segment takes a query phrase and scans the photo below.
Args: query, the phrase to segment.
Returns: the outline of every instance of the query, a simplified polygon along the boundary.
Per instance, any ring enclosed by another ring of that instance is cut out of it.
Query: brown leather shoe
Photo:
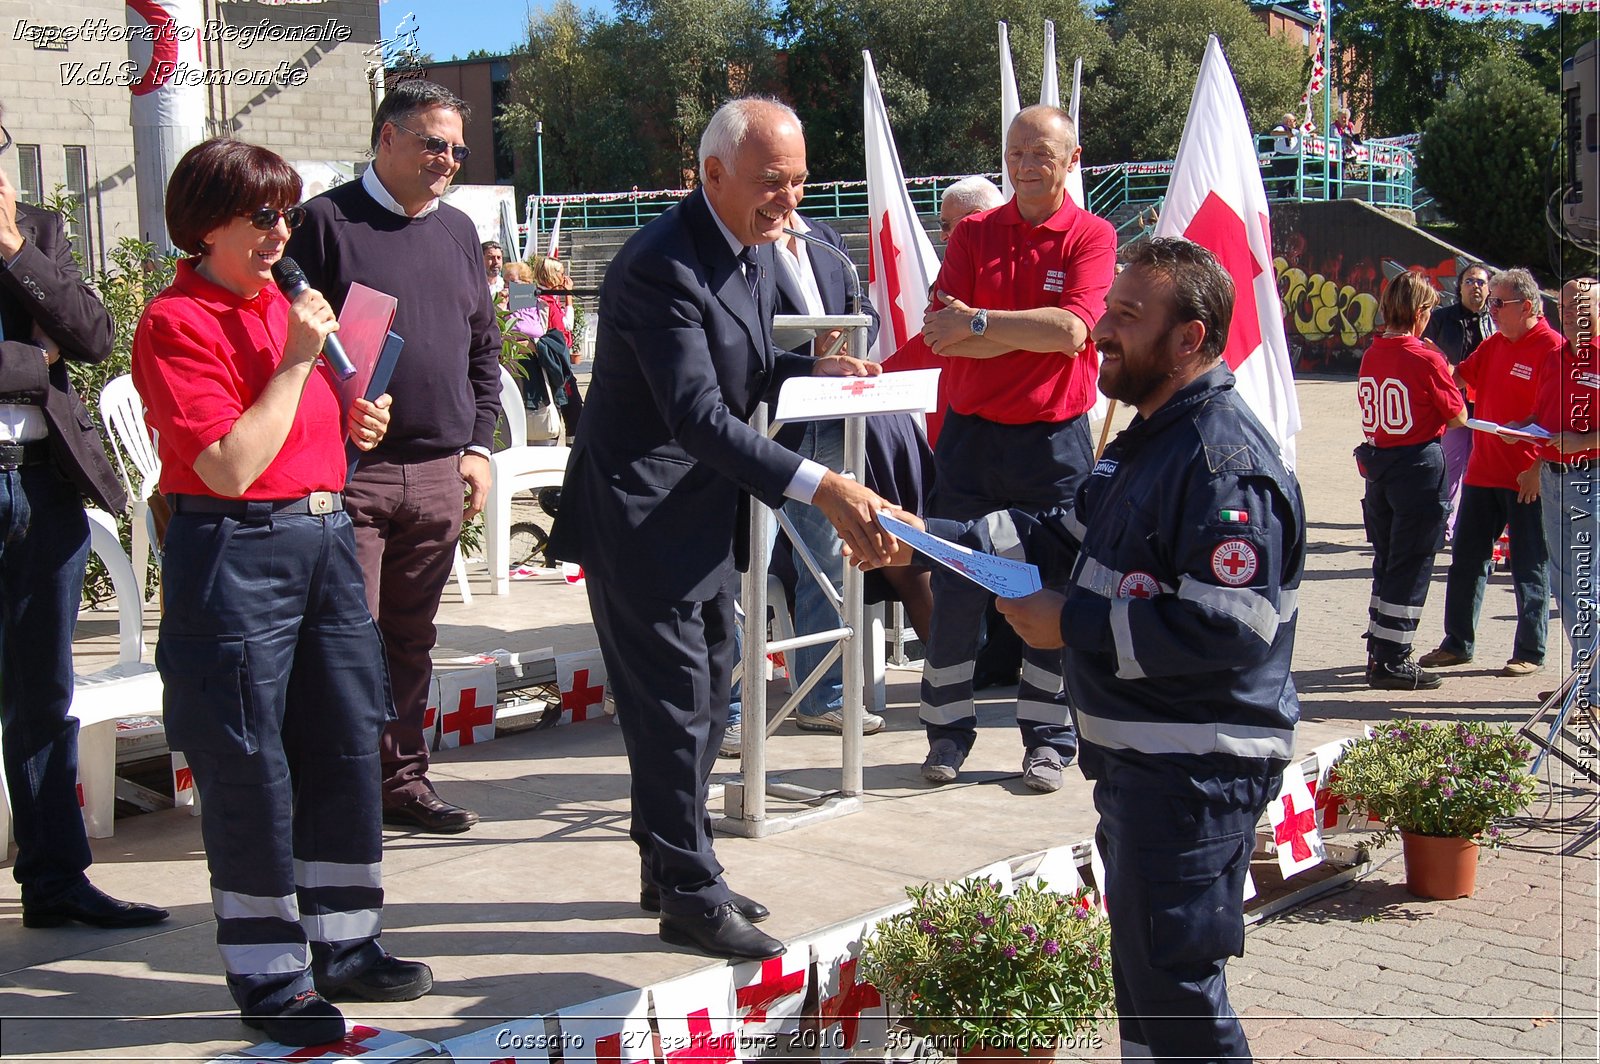
[[[1473,658],[1442,646],[1425,654],[1416,663],[1426,669],[1450,667],[1470,663]]]
[[[432,833],[451,834],[466,832],[479,821],[479,815],[474,811],[448,803],[430,790],[401,804],[388,806],[383,809],[383,823],[392,826],[410,828]]]

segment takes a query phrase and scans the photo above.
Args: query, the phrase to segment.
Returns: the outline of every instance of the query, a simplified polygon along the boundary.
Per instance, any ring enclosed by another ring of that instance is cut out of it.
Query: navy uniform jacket
[[[1185,387],[1149,419],[1138,418],[1116,438],[1079,489],[1073,505],[1036,518],[1017,511],[995,514],[969,527],[967,538],[988,550],[1044,562],[1081,543],[1062,612],[1065,677],[1075,705],[1084,774],[1095,779],[1102,753],[1290,760],[1299,706],[1290,671],[1298,589],[1304,564],[1305,524],[1299,484],[1281,463],[1276,443],[1234,391],[1234,377],[1220,364]]]
[[[698,190],[630,238],[608,268],[600,293],[596,350],[583,426],[569,461],[551,543],[553,556],[581,564],[589,574],[653,598],[686,601],[709,599],[730,577],[735,543],[745,540],[743,493],[776,507],[801,462],[797,455],[751,429],[745,421],[789,377],[811,373],[812,358],[774,350],[770,337],[776,265],[771,245],[755,249],[761,272],[757,304],[702,192]]]

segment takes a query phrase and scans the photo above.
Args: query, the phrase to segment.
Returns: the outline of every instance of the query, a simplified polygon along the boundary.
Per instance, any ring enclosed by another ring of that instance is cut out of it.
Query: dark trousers
[[[1448,508],[1444,453],[1438,441],[1425,444],[1381,449],[1364,446],[1361,451],[1367,484],[1362,502],[1365,527],[1373,552],[1373,577],[1369,610],[1368,653],[1380,662],[1393,665],[1411,656],[1431,580],[1434,558],[1442,546]]]
[[[1453,555],[1447,578],[1443,647],[1470,658],[1474,654],[1475,629],[1492,563],[1493,548],[1503,529],[1509,530],[1510,562],[1517,617],[1512,659],[1542,664],[1545,656],[1548,616],[1548,557],[1541,502],[1518,503],[1516,490],[1465,485],[1462,490],[1462,503],[1452,547]]]
[[[163,683],[167,740],[189,760],[202,803],[202,827],[221,951],[230,991],[244,1012],[273,1012],[312,986],[312,972],[337,982],[359,974],[380,959],[379,935],[382,904],[378,736],[391,705],[381,641],[368,611],[349,521],[345,514],[272,516],[264,505],[242,518],[178,512],[168,528],[163,555],[164,612],[156,656]]]
[[[631,774],[631,836],[641,852],[642,879],[659,887],[663,911],[684,916],[708,911],[731,898],[713,849],[711,820],[707,810],[708,781],[726,727],[735,645],[735,592],[732,579],[708,601],[655,600],[627,586],[614,586],[590,573],[586,582],[593,619],[615,702]]]
[[[432,789],[427,779],[429,751],[423,728],[431,671],[431,653],[437,638],[435,619],[442,592],[452,573],[454,556],[462,525],[464,488],[456,455],[410,463],[376,459],[363,461],[345,490],[346,505],[354,526],[357,553],[364,578],[367,605],[382,633],[394,695],[395,717],[384,729],[381,742],[384,804],[397,806]]]
[[[4,762],[18,850],[13,872],[25,902],[42,901],[81,882],[92,860],[76,792],[78,722],[67,714],[73,696],[72,639],[82,591],[89,540],[88,526],[79,494],[49,463],[0,472],[0,730],[3,734]]]
[[[1150,1057],[1165,1062],[1250,1061],[1250,1047],[1226,993],[1225,959],[1243,954],[1243,888],[1255,837],[1255,825],[1279,786],[1283,765],[1197,757],[1165,758],[1129,754],[1110,758],[1095,783],[1094,801],[1101,818],[1096,837],[1106,871],[1105,891],[1112,930],[1113,979],[1124,1059]]]
[[[937,477],[928,515],[964,521],[974,520],[1011,507],[1043,511],[1070,499],[1093,463],[1086,416],[1066,422],[1004,425],[951,411],[945,419],[936,450]],[[993,596],[986,589],[940,567],[931,574],[934,604],[921,687],[921,716],[930,741],[947,737],[969,751],[976,738],[973,679],[985,609]],[[1060,652],[1024,647],[1016,713],[1025,749],[1051,745],[1070,761],[1077,745],[1062,684]],[[1046,586],[1063,581],[1068,573],[1043,574]]]

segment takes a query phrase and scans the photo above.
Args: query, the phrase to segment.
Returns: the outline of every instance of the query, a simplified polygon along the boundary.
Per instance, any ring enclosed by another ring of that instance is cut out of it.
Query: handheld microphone
[[[292,258],[282,257],[271,268],[272,276],[283,294],[291,301],[310,287],[304,272]],[[351,379],[356,373],[356,368],[345,352],[335,333],[324,337],[322,356],[340,381]]]

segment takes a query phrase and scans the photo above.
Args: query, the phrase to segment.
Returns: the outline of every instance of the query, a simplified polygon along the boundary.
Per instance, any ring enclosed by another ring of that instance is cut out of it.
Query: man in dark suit
[[[742,99],[725,104],[710,121],[699,146],[701,188],[633,236],[610,264],[600,295],[597,349],[583,432],[571,453],[551,545],[553,556],[584,565],[593,619],[612,684],[632,774],[632,835],[642,856],[641,907],[660,912],[661,939],[719,956],[761,959],[780,955],[784,945],[753,926],[768,910],[728,890],[713,852],[706,786],[725,726],[734,649],[735,550],[749,494],[774,507],[786,497],[802,498],[824,511],[859,557],[883,558],[893,543],[876,525],[877,495],[751,430],[744,420],[789,377],[806,374],[873,375],[878,367],[843,356],[819,360],[774,350],[770,337],[776,266],[771,246],[800,197],[806,175],[804,138],[794,112],[772,100]]]
[[[6,775],[18,849],[13,874],[21,888],[24,927],[54,927],[73,920],[107,929],[140,926],[165,920],[167,910],[110,898],[90,884],[85,873],[92,860],[76,796],[77,721],[67,714],[73,695],[72,639],[84,578],[90,537],[82,495],[113,513],[124,509],[127,500],[83,405],[69,382],[66,360],[100,363],[113,352],[113,325],[109,313],[80,278],[60,214],[17,203],[17,191],[0,168],[0,717]],[[0,124],[0,158],[12,141]]]

